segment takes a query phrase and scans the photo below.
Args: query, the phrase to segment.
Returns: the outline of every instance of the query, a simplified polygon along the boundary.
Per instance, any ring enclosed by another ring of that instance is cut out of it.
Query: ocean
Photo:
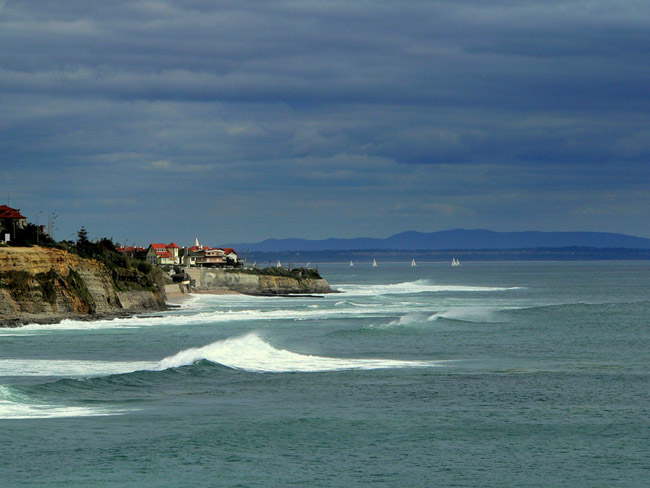
[[[318,297],[267,298],[238,295],[193,295],[181,308],[144,317],[0,329],[0,487],[305,487],[633,487],[650,486],[650,262],[465,263],[461,266],[426,262],[412,268],[409,262],[319,266],[319,271],[339,293]]]

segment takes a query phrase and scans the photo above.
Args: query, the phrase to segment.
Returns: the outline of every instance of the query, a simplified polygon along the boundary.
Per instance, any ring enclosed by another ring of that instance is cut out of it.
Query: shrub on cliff
[[[248,274],[262,276],[272,276],[292,278],[300,280],[305,279],[321,279],[321,277],[317,270],[310,268],[297,268],[268,267],[264,268],[254,268],[231,270],[227,271],[230,272]]]
[[[13,239],[9,241],[9,245],[15,247],[30,247],[38,244],[45,246],[53,245],[55,241],[50,238],[50,236],[43,232],[40,227],[28,222],[24,228],[16,228],[14,234]]]
[[[104,264],[110,273],[113,283],[118,291],[146,290],[153,291],[161,287],[161,274],[160,270],[148,263],[137,260],[118,252],[112,239],[104,237],[93,242],[88,239],[87,232],[83,226],[78,233],[77,242],[72,245],[69,250],[84,258],[96,260]]]

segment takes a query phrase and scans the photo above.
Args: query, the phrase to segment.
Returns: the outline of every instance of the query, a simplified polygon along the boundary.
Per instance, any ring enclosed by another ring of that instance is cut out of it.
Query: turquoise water
[[[650,441],[650,262],[619,263],[468,263],[456,268],[440,264],[380,263],[379,267],[322,265],[320,271],[340,293],[320,298],[265,298],[227,295],[193,297],[183,308],[154,317],[0,329],[0,485],[4,487],[350,486],[618,487],[648,486]]]

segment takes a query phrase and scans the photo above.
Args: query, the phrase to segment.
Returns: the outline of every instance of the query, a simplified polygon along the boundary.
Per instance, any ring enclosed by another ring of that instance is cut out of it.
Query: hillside
[[[425,233],[413,231],[399,233],[384,239],[371,238],[337,239],[313,240],[290,238],[284,239],[269,239],[256,243],[247,243],[229,244],[229,246],[246,252],[327,251],[370,250],[428,250],[511,249],[581,247],[602,248],[650,249],[650,239],[620,234],[597,232],[540,232],[536,231],[518,232],[498,232],[480,229],[473,230],[461,229]]]

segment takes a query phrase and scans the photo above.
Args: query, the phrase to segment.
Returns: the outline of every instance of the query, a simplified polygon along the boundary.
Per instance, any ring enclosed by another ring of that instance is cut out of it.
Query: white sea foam
[[[125,410],[99,407],[95,406],[91,407],[70,406],[50,404],[39,402],[24,395],[14,392],[8,385],[0,385],[0,420],[7,419],[25,419],[48,418],[73,417],[118,415],[124,413]]]
[[[429,280],[422,279],[412,282],[407,282],[394,284],[370,285],[356,285],[352,284],[346,285],[340,285],[339,291],[351,296],[361,296],[395,294],[439,293],[442,292],[491,292],[512,290],[519,289],[519,287],[496,287],[434,284]]]
[[[414,361],[379,359],[350,359],[325,357],[299,354],[286,350],[275,348],[266,342],[258,334],[253,333],[216,342],[203,347],[188,349],[161,360],[156,369],[161,370],[189,365],[201,360],[206,360],[232,368],[255,372],[319,372],[343,370],[362,370],[396,368],[431,367],[440,365],[441,361]]]
[[[72,377],[102,376],[114,374],[122,374],[141,370],[154,369],[157,362],[134,361],[130,362],[112,361],[68,360],[10,359],[0,359],[0,376],[49,376]]]
[[[26,335],[26,333],[40,333],[48,331],[83,330],[121,329],[149,327],[163,323],[165,318],[169,318],[174,316],[156,315],[158,316],[120,318],[91,321],[83,321],[67,319],[58,323],[50,324],[27,324],[21,327],[0,330],[0,335],[5,336]]]
[[[428,314],[420,313],[409,313],[397,319],[392,321],[385,325],[384,327],[403,326],[407,326],[419,323],[425,322],[428,318]]]
[[[434,321],[440,319],[447,319],[471,322],[498,322],[497,315],[496,317],[497,310],[493,308],[469,306],[467,307],[457,307],[444,310],[432,315],[427,318],[428,321]]]
[[[394,312],[399,305],[387,305],[380,307],[373,305],[352,305],[348,307],[324,308],[309,307],[305,309],[285,309],[273,310],[251,309],[167,314],[145,317],[116,318],[111,320],[85,321],[65,320],[56,324],[31,324],[18,328],[0,329],[0,336],[32,335],[55,331],[96,330],[142,328],[157,326],[181,326],[245,321],[306,320],[332,318]]]

